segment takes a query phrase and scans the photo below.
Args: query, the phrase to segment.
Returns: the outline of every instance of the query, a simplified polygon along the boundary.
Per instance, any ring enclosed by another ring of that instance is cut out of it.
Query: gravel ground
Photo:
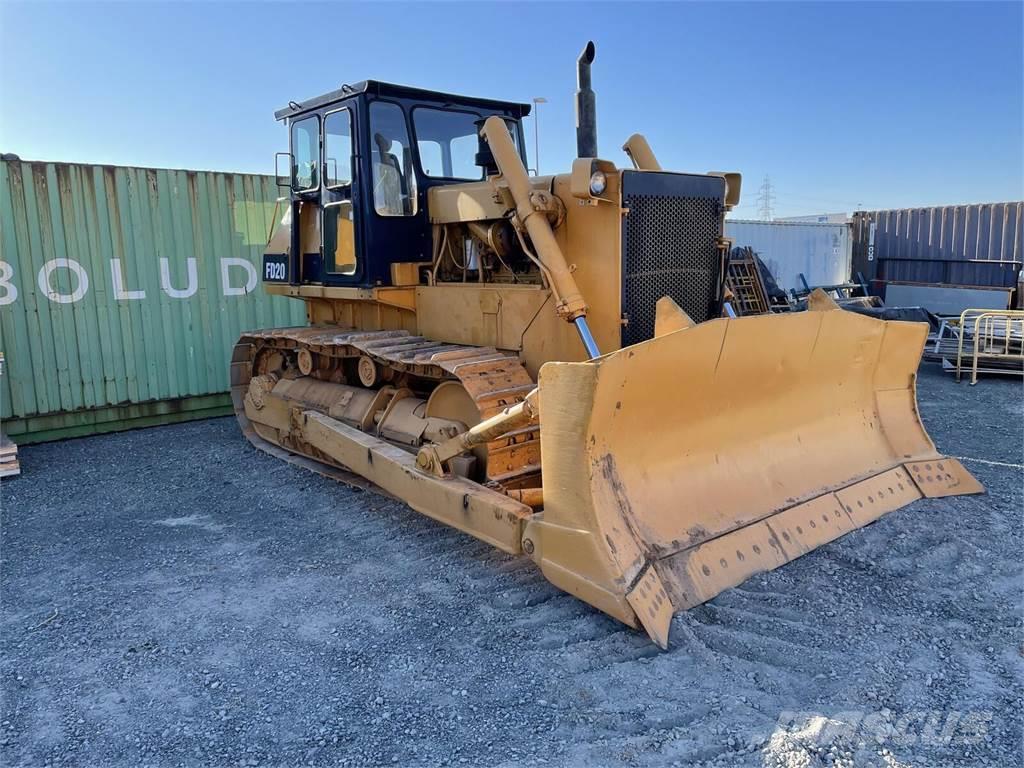
[[[526,559],[509,558],[373,493],[352,489],[257,453],[225,418],[22,449],[23,477],[2,484],[1,759],[4,765],[490,765],[963,766],[1020,764],[1024,690],[1022,629],[1022,403],[1020,382],[988,379],[973,388],[927,369],[919,382],[921,411],[940,450],[982,461],[966,462],[990,491],[987,496],[921,501],[674,619],[669,652],[549,585]]]

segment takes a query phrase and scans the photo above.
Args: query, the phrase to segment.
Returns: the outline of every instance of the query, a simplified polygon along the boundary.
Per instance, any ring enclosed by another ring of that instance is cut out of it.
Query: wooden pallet
[[[767,293],[763,284],[755,253],[751,247],[733,249],[727,260],[726,284],[733,295],[733,308],[738,316],[765,314],[769,311],[769,303]]]
[[[6,477],[15,476],[20,474],[20,466],[17,456],[17,445],[4,434],[0,431],[0,478]]]

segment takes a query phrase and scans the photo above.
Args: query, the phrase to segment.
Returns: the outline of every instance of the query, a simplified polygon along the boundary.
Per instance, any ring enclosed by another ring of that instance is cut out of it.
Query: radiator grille
[[[625,188],[624,205],[629,211],[623,225],[623,312],[628,321],[622,331],[622,344],[626,346],[654,338],[655,304],[662,296],[670,296],[696,322],[704,322],[716,311],[719,295],[721,255],[716,243],[722,232],[723,206],[720,198],[629,193]]]

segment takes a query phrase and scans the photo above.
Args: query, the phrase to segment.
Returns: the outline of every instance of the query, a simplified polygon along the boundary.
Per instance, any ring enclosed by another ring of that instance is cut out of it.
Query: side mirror
[[[280,188],[284,188],[291,189],[291,181],[293,162],[291,153],[286,152],[277,152],[275,155],[275,169],[276,185]],[[283,157],[286,161],[283,173],[280,161]]]

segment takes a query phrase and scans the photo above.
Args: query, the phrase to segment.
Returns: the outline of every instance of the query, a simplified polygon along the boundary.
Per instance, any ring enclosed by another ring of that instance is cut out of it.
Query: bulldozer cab
[[[484,180],[486,170],[477,163],[479,125],[491,115],[504,119],[521,158],[525,161],[522,118],[529,114],[530,105],[454,95],[374,81],[364,81],[301,103],[292,102],[274,116],[288,125],[289,152],[278,154],[278,185],[287,188],[291,222],[288,241],[266,251],[263,267],[263,282],[295,285],[312,284],[369,288],[389,284],[391,263],[429,261],[431,254],[430,226],[427,211],[427,193],[432,187]]]

